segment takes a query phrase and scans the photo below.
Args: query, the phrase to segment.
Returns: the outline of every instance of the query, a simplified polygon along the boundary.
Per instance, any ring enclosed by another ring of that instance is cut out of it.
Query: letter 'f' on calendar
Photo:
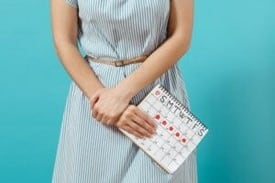
[[[193,114],[161,85],[157,84],[142,100],[137,106],[139,108],[153,118],[157,124],[157,134],[156,134],[150,138],[141,139],[131,134],[124,130],[119,128],[119,130],[127,136],[148,155],[156,162],[159,167],[171,174],[175,172],[186,159],[208,132],[208,128]]]

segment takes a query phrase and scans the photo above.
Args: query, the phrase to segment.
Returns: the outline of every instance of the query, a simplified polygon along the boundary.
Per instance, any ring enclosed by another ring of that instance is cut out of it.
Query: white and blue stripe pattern
[[[90,110],[88,98],[84,94],[78,87],[74,81],[72,81],[68,92],[66,104],[63,115],[62,123],[52,180],[52,183],[197,183],[197,172],[196,149],[178,170],[172,175],[159,168],[152,160],[127,137],[120,132],[116,127],[104,125],[92,117]],[[71,6],[79,9],[80,25],[80,31],[79,38],[80,44],[86,53],[99,57],[111,59],[126,59],[140,55],[148,55],[162,43],[166,37],[166,30],[169,13],[169,0],[64,0]],[[157,84],[161,84],[184,104],[190,108],[184,82],[178,66],[175,64],[170,69],[151,84],[143,89],[135,96],[131,100],[131,104],[138,104],[147,93]],[[100,81],[107,87],[113,86],[140,66],[141,62],[120,67],[88,61]]]

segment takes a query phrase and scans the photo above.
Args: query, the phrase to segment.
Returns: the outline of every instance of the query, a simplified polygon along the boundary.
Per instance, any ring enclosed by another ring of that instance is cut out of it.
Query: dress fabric
[[[197,183],[197,171],[196,148],[174,174],[169,174],[155,164],[151,158],[115,127],[102,124],[92,117],[88,99],[72,79],[70,84],[63,116],[52,178],[52,183]],[[169,15],[170,1],[164,0],[64,0],[67,4],[78,10],[79,22],[79,30],[78,38],[79,44],[85,53],[104,58],[113,59],[127,59],[135,56],[144,55],[148,55],[164,42],[166,38],[166,32]],[[157,79],[139,92],[131,100],[131,104],[138,104],[153,87],[160,82],[170,93],[178,98],[184,105],[190,109],[188,98],[183,78],[177,64],[174,64],[171,68]],[[126,77],[143,63],[128,64],[122,67],[116,67],[111,65],[92,62],[88,62],[91,68],[102,83],[107,87],[115,86],[119,81]]]

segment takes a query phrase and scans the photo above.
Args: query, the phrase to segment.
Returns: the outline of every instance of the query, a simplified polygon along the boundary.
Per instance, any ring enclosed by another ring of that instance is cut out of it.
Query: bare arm
[[[145,62],[142,63],[140,67],[133,72],[126,78],[125,78],[116,86],[119,88],[127,88],[128,92],[133,96],[146,86],[162,75],[165,72],[174,64],[180,59],[180,58],[189,48],[191,38],[193,19],[193,0],[171,0],[170,17],[168,27],[168,37],[166,41],[147,58]]]
[[[89,65],[84,59],[81,55],[77,47],[77,33],[78,29],[77,24],[77,9],[69,5],[63,0],[51,0],[51,14],[52,28],[54,43],[57,53],[61,61],[67,72],[87,97],[91,97],[97,89],[104,87],[102,84],[97,78],[95,74]]]

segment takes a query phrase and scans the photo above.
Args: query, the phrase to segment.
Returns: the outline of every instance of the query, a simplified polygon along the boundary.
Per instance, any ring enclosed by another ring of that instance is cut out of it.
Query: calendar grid
[[[159,84],[152,89],[138,105],[139,108],[145,112],[155,120],[157,124],[157,130],[155,135],[150,138],[141,139],[121,129],[120,130],[131,139],[158,164],[160,168],[162,168],[168,172],[171,173],[175,172],[176,170],[196,147],[209,130],[205,125],[201,123],[199,119],[189,111],[173,96],[162,86]],[[173,111],[172,106],[176,109]]]

